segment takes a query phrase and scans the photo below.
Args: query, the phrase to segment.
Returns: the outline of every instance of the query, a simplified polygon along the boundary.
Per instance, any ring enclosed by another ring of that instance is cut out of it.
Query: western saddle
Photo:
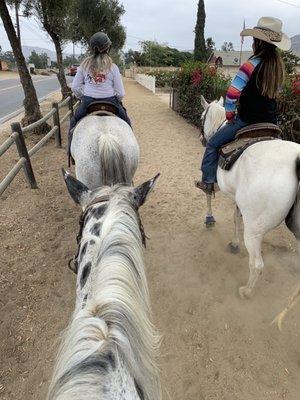
[[[221,147],[219,154],[219,165],[222,169],[226,170],[230,170],[233,165],[245,150],[252,145],[259,142],[269,140],[280,139],[281,135],[281,130],[277,125],[270,123],[258,123],[256,124],[249,125],[239,130],[236,135],[235,140]]]
[[[87,108],[87,115],[109,116],[118,116],[118,109],[116,105],[110,102],[106,101],[97,100],[89,104]]]

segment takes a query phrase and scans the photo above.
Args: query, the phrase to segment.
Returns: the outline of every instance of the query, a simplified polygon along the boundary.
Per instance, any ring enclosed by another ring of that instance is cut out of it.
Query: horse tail
[[[288,228],[294,235],[299,242],[300,240],[300,156],[299,156],[296,161],[296,174],[299,183],[298,190],[294,203],[285,220],[286,224]]]
[[[117,184],[130,184],[128,177],[127,169],[126,160],[119,143],[114,135],[110,133],[100,134],[99,141],[100,168],[101,178],[101,184],[110,186]]]

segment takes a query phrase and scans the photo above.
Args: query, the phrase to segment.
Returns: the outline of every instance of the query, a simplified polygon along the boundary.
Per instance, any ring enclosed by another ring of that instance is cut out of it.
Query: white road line
[[[22,85],[20,84],[12,86],[6,88],[0,89],[0,92],[12,89],[19,87],[22,87]],[[44,78],[37,80],[33,80],[33,83],[44,81],[51,80],[51,79],[55,79],[57,77],[53,77],[49,78]]]
[[[0,125],[10,119],[18,115],[23,112],[24,112],[24,107],[23,107],[11,113],[4,116],[5,117],[0,118]],[[41,102],[45,100],[53,94],[57,92],[60,89],[56,89],[58,90],[53,91],[46,95],[40,98],[38,98],[38,101]]]

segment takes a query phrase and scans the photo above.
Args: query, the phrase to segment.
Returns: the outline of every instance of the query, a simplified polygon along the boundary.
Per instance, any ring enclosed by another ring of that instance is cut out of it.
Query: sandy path
[[[205,199],[192,185],[197,175],[199,158],[202,151],[199,145],[197,130],[171,111],[163,101],[132,81],[126,81],[127,105],[141,148],[141,163],[135,180],[140,183],[160,171],[162,176],[153,195],[142,209],[142,217],[147,235],[151,237],[145,255],[154,314],[157,326],[163,335],[161,363],[164,399],[247,400],[299,400],[300,368],[299,307],[289,314],[282,333],[269,324],[274,316],[282,307],[288,294],[300,279],[299,262],[293,252],[293,241],[283,226],[267,236],[264,247],[266,268],[252,300],[243,302],[238,298],[237,289],[248,278],[246,251],[236,256],[226,253],[226,246],[232,231],[230,202],[218,194],[215,204],[218,223],[214,231],[208,231],[203,226]],[[46,392],[56,346],[55,339],[67,322],[73,307],[74,277],[66,267],[67,261],[75,249],[75,236],[79,211],[68,197],[58,170],[59,166],[66,164],[64,150],[53,149],[51,142],[35,159],[34,163],[39,187],[37,191],[27,189],[22,177],[18,178],[0,201],[1,306],[0,341],[1,372],[0,400],[43,399]]]

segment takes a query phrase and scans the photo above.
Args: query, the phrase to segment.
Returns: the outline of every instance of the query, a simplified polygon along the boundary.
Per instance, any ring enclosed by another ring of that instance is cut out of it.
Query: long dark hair
[[[276,46],[272,44],[256,38],[254,38],[253,48],[254,52],[254,57],[258,57],[262,60],[258,68],[258,72],[257,76],[256,83],[263,95],[269,98],[275,98],[278,96],[279,92],[284,80],[285,73],[283,61],[279,52]]]

